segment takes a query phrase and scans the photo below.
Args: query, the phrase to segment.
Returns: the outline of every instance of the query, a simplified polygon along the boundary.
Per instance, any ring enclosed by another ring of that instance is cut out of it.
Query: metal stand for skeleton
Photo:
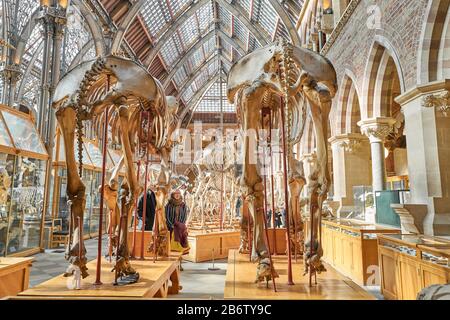
[[[136,197],[135,202],[135,206],[133,224],[133,240],[132,249],[131,258],[134,259],[136,258],[135,253],[136,248],[137,232],[138,211],[138,198],[140,197]],[[137,183],[139,186],[140,172],[141,162],[139,159],[137,162]]]
[[[281,119],[282,142],[282,146],[283,154],[282,152],[283,167],[285,196],[286,226],[287,249],[288,261],[288,285],[294,285],[292,274],[292,261],[291,250],[290,231],[289,206],[288,183],[288,178],[287,155],[288,143],[285,130],[286,119],[285,118],[285,104],[287,110],[287,92],[284,99],[281,99],[280,109]]]
[[[275,269],[273,262],[270,246],[268,234],[267,219],[267,182],[266,175],[267,175],[265,163],[265,151],[263,147],[263,170],[264,170],[263,174],[264,196],[264,203],[263,218],[264,224],[265,238],[268,249],[268,253],[270,262],[271,270],[271,277],[272,279],[274,292],[277,292],[275,277],[276,276]],[[262,108],[261,123],[263,133],[264,131],[264,117],[266,114],[270,114],[270,109]]]
[[[101,186],[99,216],[99,229],[98,244],[97,257],[96,276],[95,285],[102,285],[101,278],[101,263],[102,257],[101,253],[102,249],[103,223],[104,193],[106,174],[106,159],[107,155],[108,133],[108,125],[109,111],[109,107],[106,107],[105,111],[104,128],[103,136],[102,155],[102,167]],[[108,74],[107,79],[107,91],[111,90],[110,89],[110,77]],[[112,239],[109,239],[110,244]]]

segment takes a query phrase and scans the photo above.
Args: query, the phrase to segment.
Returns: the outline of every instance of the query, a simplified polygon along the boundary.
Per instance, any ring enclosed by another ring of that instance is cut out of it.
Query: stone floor
[[[213,267],[212,262],[198,263],[183,261],[182,266],[184,270],[181,273],[181,285],[184,287],[178,295],[169,296],[169,298],[178,299],[223,299],[224,295],[225,281],[227,266],[227,260],[219,260],[215,262],[214,267],[220,270],[208,270]],[[33,256],[35,259],[31,270],[30,279],[30,288],[63,273],[67,267],[67,263],[64,258],[64,248],[52,249]],[[91,239],[85,241],[87,252],[88,261],[95,259],[97,255],[97,239]],[[378,299],[383,299],[378,287],[365,287],[367,291]],[[106,235],[103,239],[103,250],[102,254],[105,254],[106,244]]]
[[[64,258],[64,248],[62,247],[58,249],[51,249],[44,251],[46,252],[33,255],[34,259],[30,274],[30,281],[29,286],[32,287],[61,274],[64,273],[68,265],[66,260]],[[85,240],[85,245],[87,252],[88,261],[95,259],[97,256],[98,244],[97,239],[91,239],[89,240]],[[104,245],[103,246],[102,254],[105,254],[105,251],[107,238],[105,235],[102,241]]]

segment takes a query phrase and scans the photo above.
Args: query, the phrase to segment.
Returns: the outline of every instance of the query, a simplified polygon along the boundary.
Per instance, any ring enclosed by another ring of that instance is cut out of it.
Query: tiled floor
[[[32,287],[47,280],[64,273],[68,265],[67,261],[64,258],[64,248],[62,247],[58,249],[45,250],[45,252],[32,256],[34,257],[34,261],[31,269],[29,286]],[[88,261],[96,258],[97,254],[97,248],[98,243],[96,239],[85,240],[85,246],[87,251],[87,255]],[[106,235],[102,241],[104,245],[101,247],[106,248]],[[105,253],[104,250],[102,252],[103,255]]]

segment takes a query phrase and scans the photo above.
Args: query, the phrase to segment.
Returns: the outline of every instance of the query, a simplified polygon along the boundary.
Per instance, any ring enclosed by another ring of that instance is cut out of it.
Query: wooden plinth
[[[136,231],[136,243],[134,247],[134,252],[133,249],[133,231],[131,228],[128,233],[128,241],[127,241],[129,249],[130,254],[132,257],[141,258],[142,238],[142,231]],[[153,256],[153,252],[148,252],[148,249],[152,239],[152,231],[144,231],[144,257],[148,257]]]
[[[308,283],[309,275],[303,276],[303,266],[300,258],[298,263],[293,262],[293,278],[295,285],[291,286],[287,285],[287,256],[273,256],[274,265],[280,277],[276,279],[277,292],[273,292],[272,282],[269,283],[269,288],[267,288],[265,283],[254,284],[256,276],[256,263],[250,263],[248,255],[239,254],[236,250],[230,250],[228,260],[228,264],[224,296],[225,299],[276,299],[307,300],[374,300],[375,298],[353,282],[342,276],[327,265],[328,271],[317,276],[318,284],[310,288]]]
[[[189,231],[188,241],[191,249],[190,248],[189,254],[183,257],[184,260],[195,262],[200,262],[220,259],[227,258],[229,250],[238,248],[240,241],[240,231],[221,231],[205,233]]]
[[[8,257],[4,258],[0,258],[0,298],[5,296],[16,295],[21,292],[27,289],[29,284],[29,278],[31,265],[34,258],[15,258]]]
[[[287,248],[286,229],[284,228],[278,228],[274,229],[269,227],[268,232],[269,244],[272,254],[276,254],[285,255],[287,251],[286,252]],[[275,235],[276,237],[276,250],[274,253],[274,239],[273,241]]]
[[[37,286],[27,290],[19,294],[20,297],[27,297],[31,299],[47,298],[51,297],[56,299],[61,298],[71,299],[86,298],[92,299],[97,298],[114,298],[133,299],[159,297],[164,298],[169,294],[177,294],[179,290],[179,256],[174,255],[163,260],[160,258],[154,263],[151,259],[143,260],[132,260],[131,264],[140,274],[139,282],[133,284],[121,286],[114,286],[114,273],[111,271],[112,267],[108,260],[103,258],[102,263],[101,280],[104,285],[96,286],[94,285],[96,270],[96,259],[87,264],[89,270],[90,276],[82,281],[81,290],[68,289],[68,282],[73,278],[66,278],[61,275],[47,281]],[[169,279],[172,284],[169,286]]]

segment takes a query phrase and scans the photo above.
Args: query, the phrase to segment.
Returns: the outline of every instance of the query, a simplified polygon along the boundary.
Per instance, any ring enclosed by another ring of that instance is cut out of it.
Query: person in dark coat
[[[156,199],[154,192],[149,189],[147,191],[146,208],[145,229],[145,231],[151,231],[153,228],[154,221],[155,217]],[[144,194],[142,194],[139,199],[138,204],[138,213],[139,219],[141,219],[142,220],[144,208]]]

